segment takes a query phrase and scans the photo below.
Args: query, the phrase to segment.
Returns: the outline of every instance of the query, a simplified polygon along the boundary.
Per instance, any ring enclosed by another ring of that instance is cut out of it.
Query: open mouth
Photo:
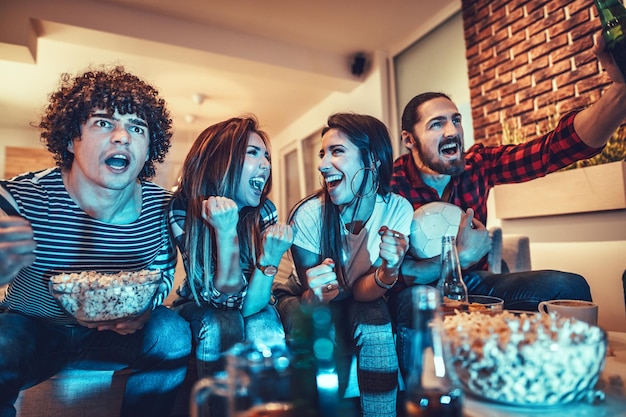
[[[325,178],[325,182],[327,186],[327,188],[332,188],[336,186],[341,182],[343,177],[341,175],[335,174],[337,175],[331,175]]]
[[[253,177],[255,178],[251,178],[249,182],[252,188],[259,192],[262,192],[264,188],[266,180],[262,177]]]
[[[455,140],[444,143],[440,147],[440,152],[445,155],[450,156],[456,155],[460,150],[460,144]]]
[[[125,155],[115,155],[111,157],[106,159],[105,162],[107,165],[113,168],[118,170],[126,168],[129,165],[130,161],[129,161],[127,156]]]

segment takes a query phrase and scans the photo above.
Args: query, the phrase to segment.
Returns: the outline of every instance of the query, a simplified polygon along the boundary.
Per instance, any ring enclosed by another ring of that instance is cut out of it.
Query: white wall
[[[39,129],[35,127],[29,127],[27,126],[21,129],[17,128],[12,128],[0,126],[0,146],[13,146],[36,147],[42,147],[43,145],[39,140]],[[0,170],[4,169],[3,165]]]
[[[364,76],[363,82],[353,90],[347,93],[336,92],[331,94],[278,134],[272,137],[272,167],[274,174],[274,190],[271,197],[279,209],[279,218],[284,221],[288,210],[282,209],[285,198],[281,193],[283,187],[279,179],[286,176],[282,162],[285,154],[298,147],[299,142],[325,126],[328,116],[337,112],[351,112],[370,115],[378,118],[388,124],[389,118],[386,112],[388,100],[387,69],[387,59],[382,51],[372,58],[370,69]],[[304,197],[303,193],[300,197]]]
[[[606,330],[617,331],[626,331],[626,311],[622,275],[626,270],[626,210],[613,210],[596,212],[506,220],[501,221],[504,232],[529,235],[530,241],[532,269],[553,269],[576,273],[585,277],[589,283],[594,301],[599,304],[599,325]]]
[[[466,149],[474,143],[474,139],[470,103],[470,94],[463,24],[461,11],[457,13],[393,58],[394,66],[396,106],[398,110],[398,138],[400,118],[403,108],[412,98],[418,94],[431,91],[447,93],[458,107],[462,117],[462,123],[464,130]]]
[[[5,178],[4,174],[5,160],[5,146],[11,146],[30,147],[42,149],[44,145],[39,140],[39,131],[35,128],[28,128],[20,129],[1,127],[0,125],[0,178]]]

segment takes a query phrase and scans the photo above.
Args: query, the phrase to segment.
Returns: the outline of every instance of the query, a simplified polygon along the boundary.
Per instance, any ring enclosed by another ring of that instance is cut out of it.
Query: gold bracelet
[[[381,281],[378,277],[379,272],[380,268],[381,267],[377,268],[374,274],[374,279],[376,283],[379,287],[387,290],[392,288],[397,282],[398,280],[399,274],[396,274],[394,280],[391,284],[387,284]]]

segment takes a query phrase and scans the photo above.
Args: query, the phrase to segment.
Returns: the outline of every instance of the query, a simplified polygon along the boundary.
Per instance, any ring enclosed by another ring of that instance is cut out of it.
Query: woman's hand
[[[383,226],[379,230],[378,232],[381,237],[381,242],[379,246],[380,250],[379,256],[382,258],[384,271],[386,275],[393,276],[397,275],[408,248],[408,240],[406,236],[401,233]]]
[[[338,287],[339,285],[336,274],[334,270],[335,264],[333,260],[327,257],[320,265],[310,268],[306,272],[307,280],[309,288],[317,299],[325,303],[329,302],[337,296],[339,292]]]
[[[239,217],[239,211],[236,203],[231,199],[219,196],[212,196],[202,202],[202,217],[214,228],[217,235],[223,235],[228,233],[233,234],[237,234],[237,225]]]
[[[276,223],[267,228],[263,236],[263,253],[259,259],[259,263],[263,265],[279,265],[281,259],[283,255],[290,247],[293,241],[293,230],[290,225],[281,223]]]
[[[217,255],[216,272],[213,278],[213,285],[218,291],[229,294],[232,294],[241,290],[245,284],[242,275],[240,264],[240,257],[239,242],[237,232],[237,226],[239,218],[239,213],[237,204],[229,198],[217,196],[212,196],[202,202],[202,216],[210,226],[214,229],[216,242],[215,243]]]

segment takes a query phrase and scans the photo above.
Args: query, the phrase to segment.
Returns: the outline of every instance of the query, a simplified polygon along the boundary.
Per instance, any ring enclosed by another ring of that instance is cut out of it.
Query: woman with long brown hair
[[[249,341],[266,345],[284,344],[284,331],[274,306],[270,304],[272,282],[282,256],[291,244],[293,236],[290,226],[277,223],[276,208],[267,196],[271,188],[271,163],[268,137],[259,127],[256,118],[251,116],[231,119],[210,126],[201,133],[192,146],[184,163],[180,180],[170,208],[170,228],[181,253],[187,276],[174,307],[191,325],[198,362],[199,376],[211,375],[220,369],[220,355],[238,342]]]

